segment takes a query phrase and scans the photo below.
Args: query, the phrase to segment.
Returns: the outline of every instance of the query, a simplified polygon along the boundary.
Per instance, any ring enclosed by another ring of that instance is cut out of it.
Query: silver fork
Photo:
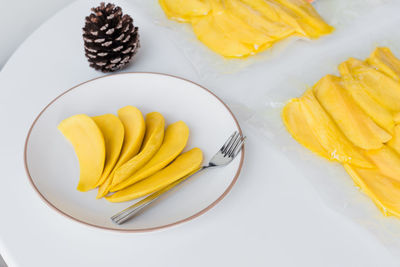
[[[182,182],[195,173],[197,173],[205,169],[214,167],[227,165],[229,163],[238,155],[242,148],[245,141],[246,137],[242,137],[237,131],[235,131],[213,157],[207,165],[203,166],[197,171],[178,180],[157,192],[152,194],[140,201],[125,209],[111,217],[111,220],[115,223],[120,225],[132,218],[136,215],[146,207],[152,203],[162,195],[170,190],[180,183]]]

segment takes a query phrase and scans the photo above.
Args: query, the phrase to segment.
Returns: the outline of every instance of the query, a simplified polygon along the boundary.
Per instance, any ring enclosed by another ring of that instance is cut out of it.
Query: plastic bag
[[[149,1],[135,0],[135,5],[141,7],[149,16],[153,18],[155,23],[169,30],[168,34],[195,68],[199,76],[204,79],[214,78],[222,74],[233,74],[241,71],[245,71],[247,67],[258,63],[272,60],[278,58],[297,42],[312,42],[316,41],[294,36],[285,39],[275,44],[273,47],[246,59],[226,59],[210,50],[205,45],[198,41],[190,25],[186,23],[180,23],[168,19],[159,5],[157,1]],[[339,31],[378,7],[395,0],[316,0],[313,4],[322,17]]]
[[[302,95],[304,91],[313,85],[322,77],[327,74],[338,74],[336,67],[349,57],[355,57],[361,59],[366,59],[376,46],[388,46],[396,56],[400,56],[400,36],[398,32],[399,18],[394,16],[396,12],[390,10],[389,6],[384,9],[390,18],[381,21],[374,27],[364,31],[360,31],[353,36],[348,36],[332,45],[335,49],[329,49],[329,56],[316,56],[321,59],[307,64],[307,68],[296,66],[292,68],[297,70],[288,74],[285,80],[281,80],[276,87],[271,89],[268,94],[263,97],[263,103],[257,103],[257,110],[247,110],[246,124],[269,140],[269,144],[278,148],[284,153],[290,162],[296,166],[312,184],[325,204],[329,207],[355,222],[368,230],[397,257],[400,258],[400,218],[392,217],[385,217],[375,205],[372,200],[357,188],[340,163],[332,163],[314,154],[294,140],[283,125],[281,114],[282,109],[289,99]],[[360,25],[368,21],[372,22],[371,17],[359,21]],[[238,109],[244,110],[244,105],[239,105]],[[280,93],[273,94],[274,89]]]

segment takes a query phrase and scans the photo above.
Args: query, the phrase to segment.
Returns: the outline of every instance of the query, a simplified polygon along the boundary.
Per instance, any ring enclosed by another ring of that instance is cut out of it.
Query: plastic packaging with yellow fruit
[[[229,58],[245,58],[265,50],[269,48],[278,42],[288,37],[293,36],[303,37],[311,39],[315,39],[332,32],[334,28],[325,22],[308,1],[304,0],[159,0],[160,5],[168,19],[191,24],[194,32],[198,39],[210,49],[224,57]]]
[[[400,111],[400,62],[391,52],[388,48],[378,47],[366,61],[351,58],[339,65],[340,77],[329,75],[325,76],[311,89],[306,91],[303,96],[291,100],[283,109],[282,118],[290,134],[301,144],[320,156],[342,164],[357,186],[374,201],[384,215],[392,215],[400,217],[400,149],[399,140],[400,136],[398,115]]]

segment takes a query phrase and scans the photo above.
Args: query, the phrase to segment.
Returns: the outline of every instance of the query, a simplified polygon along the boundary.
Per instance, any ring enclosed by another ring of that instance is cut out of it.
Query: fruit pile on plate
[[[202,151],[198,148],[194,148],[182,154],[189,137],[189,128],[182,120],[171,124],[165,129],[165,119],[160,113],[156,112],[147,113],[145,120],[140,110],[132,106],[127,106],[118,110],[118,116],[107,114],[93,117],[83,114],[74,115],[64,120],[59,124],[58,128],[74,147],[80,166],[80,176],[77,190],[85,192],[99,187],[97,198],[103,197],[112,202],[122,202],[138,198],[160,190],[177,181],[186,177],[199,169],[203,160]]]

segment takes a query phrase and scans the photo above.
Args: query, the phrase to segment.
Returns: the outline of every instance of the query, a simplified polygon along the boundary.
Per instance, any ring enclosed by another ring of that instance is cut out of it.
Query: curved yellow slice
[[[188,140],[189,134],[189,129],[186,124],[182,121],[178,121],[168,126],[165,135],[163,142],[160,148],[157,153],[153,156],[149,162],[130,177],[113,187],[112,187],[110,191],[113,192],[120,190],[137,182],[155,173],[166,166],[171,162],[182,152],[185,147]]]
[[[82,191],[87,191],[95,188],[102,174],[105,160],[105,144],[103,136],[99,128],[93,120],[93,119],[88,116],[83,114],[79,114],[70,117],[62,121],[58,126],[58,128],[66,138],[70,141],[74,148],[79,161],[80,173],[80,177],[77,190]]]
[[[209,13],[210,9],[209,0],[159,0],[160,5],[164,11],[168,18],[181,22],[191,21],[190,20],[195,17],[206,15]]]
[[[202,151],[198,148],[194,148],[189,151],[181,155],[173,162],[168,166],[160,171],[147,178],[120,191],[119,191],[108,197],[105,198],[111,202],[120,202],[127,201],[138,198],[157,191],[163,188],[176,181],[197,169],[201,166],[203,159]]]
[[[394,129],[394,133],[392,139],[386,144],[393,149],[400,155],[400,125],[396,125]]]
[[[312,90],[307,90],[304,95],[300,98],[301,108],[305,117],[305,119],[312,130],[318,141],[324,148],[330,156],[330,160],[336,160],[342,163],[349,163],[361,167],[371,168],[373,166],[358,150],[343,134],[321,106],[313,94]]]
[[[100,185],[104,182],[111,172],[115,165],[119,157],[123,143],[124,139],[124,127],[122,123],[118,117],[112,114],[106,114],[98,116],[92,117],[95,122],[99,128],[103,135],[105,144],[106,152],[106,159],[103,172],[101,177],[96,187]]]
[[[303,114],[300,103],[298,99],[293,99],[283,108],[282,117],[283,121],[288,130],[292,137],[302,145],[309,149],[313,152],[327,159],[331,160],[330,156],[324,148],[318,141],[317,138],[308,124]]]
[[[103,184],[99,188],[97,198],[100,198],[106,195],[109,191],[114,175],[115,170],[139,152],[144,136],[146,127],[145,126],[145,122],[142,114],[138,108],[131,106],[127,106],[118,110],[118,116],[122,123],[124,127],[124,131],[125,133],[123,146],[118,160],[113,170]]]
[[[295,15],[296,19],[305,31],[308,37],[312,38],[316,38],[322,35],[331,33],[335,29],[329,25],[323,20],[310,3],[304,0],[274,0],[279,3],[286,8],[292,11]]]
[[[142,142],[144,138],[146,127],[144,119],[142,114],[140,110],[135,107],[131,106],[127,106],[118,110],[118,116],[122,123],[124,127],[125,132],[125,136],[124,143],[122,149],[121,154],[116,167],[121,165],[139,152]]]
[[[210,0],[213,11],[210,15],[214,16],[213,17],[213,23],[227,36],[231,39],[236,40],[242,43],[254,46],[255,50],[269,42],[274,40],[262,32],[248,25],[246,21],[242,20],[234,15],[226,9],[220,0]]]
[[[374,99],[385,107],[394,112],[400,111],[400,84],[398,81],[394,80],[383,73],[369,66],[365,63],[361,61],[354,58],[350,58],[350,59],[340,65],[339,68],[340,71],[343,76],[349,74],[353,76]]]
[[[244,3],[260,14],[264,17],[269,20],[287,25],[292,28],[295,33],[302,36],[307,36],[307,33],[305,32],[303,23],[300,22],[294,12],[287,8],[274,1],[266,0],[240,0]]]
[[[392,149],[388,146],[384,145],[381,149],[375,150],[369,150],[364,153],[369,157],[369,158],[377,167],[383,175],[384,175],[400,182],[400,155],[398,154]]]
[[[389,48],[385,47],[379,47],[375,49],[367,60],[367,63],[372,66],[376,68],[390,77],[396,80],[400,80],[400,60],[396,58],[390,50]]]
[[[358,68],[366,65],[365,64],[363,61],[362,61],[352,57],[338,65],[338,69],[341,75],[344,76],[348,75],[352,75],[352,71],[354,68]]]
[[[315,10],[312,5],[303,0],[291,1],[260,0],[259,0],[240,0],[245,3],[268,19],[272,21],[285,24],[293,28],[294,31],[299,35],[312,38],[317,38],[323,35],[331,33],[334,29],[333,27],[324,22]]]
[[[357,185],[361,188],[363,192],[369,196],[383,213],[386,216],[394,215],[400,217],[400,184],[398,181],[391,179],[383,174],[377,169],[365,169],[359,168],[345,164],[344,167],[347,172],[352,178]]]
[[[136,206],[134,207],[138,207],[143,204],[156,198],[164,193],[168,191],[182,182],[192,175],[200,170],[200,168],[198,168],[185,176],[163,188],[143,199],[137,202],[132,206],[131,207]]]
[[[273,21],[263,16],[258,12],[250,7],[239,0],[228,0],[230,1],[225,1],[225,5],[229,12],[240,19],[256,29],[262,32],[270,38],[270,43],[273,43],[285,38],[295,33],[295,30],[290,26],[278,21]]]
[[[367,115],[377,124],[390,133],[393,133],[395,125],[395,122],[393,114],[374,99],[364,90],[361,84],[357,81],[350,75],[346,75],[342,77],[343,85],[352,98]]]
[[[209,14],[210,15],[205,16],[200,19],[194,20],[192,24],[194,32],[199,40],[205,44],[208,48],[221,55],[228,58],[236,58],[245,57],[255,53],[255,49],[252,45],[244,44],[237,40],[230,38],[224,34],[221,29],[216,26],[213,16]]]
[[[342,87],[340,78],[332,75],[327,75],[320,80],[313,88],[315,96],[324,109],[328,112],[347,138],[355,145],[364,149],[377,149],[383,146],[383,143],[385,143],[391,139],[391,135],[378,126],[372,119],[365,114],[353,100],[344,88]]]
[[[154,155],[159,149],[162,143],[164,136],[164,132],[165,122],[164,118],[159,112],[153,112],[146,115],[146,132],[145,137],[143,143],[143,147],[140,152],[140,153],[135,156],[125,163],[115,171],[114,176],[112,180],[111,187],[115,186],[131,176],[148,162]]]

